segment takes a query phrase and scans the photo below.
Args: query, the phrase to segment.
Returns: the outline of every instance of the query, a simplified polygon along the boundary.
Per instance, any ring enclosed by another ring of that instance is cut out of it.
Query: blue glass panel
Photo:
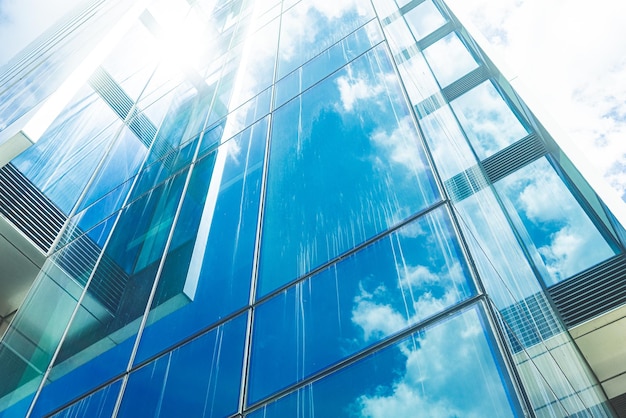
[[[473,294],[473,285],[445,209],[441,208],[405,226],[316,275],[294,286],[257,307],[255,317],[249,387],[249,403],[253,403],[342,359],[388,336],[443,310]]]
[[[370,23],[360,28],[307,63],[278,82],[276,86],[275,99],[274,107],[277,108],[296,95],[310,87],[323,78],[382,41],[382,34],[376,21],[371,21]]]
[[[437,201],[439,194],[419,140],[418,133],[385,49],[377,47],[279,109],[274,113],[258,288],[260,296],[287,283]]]
[[[527,131],[495,88],[491,81],[486,81],[450,103],[455,112],[461,125],[479,157],[484,159],[527,135]]]
[[[614,255],[615,251],[599,231],[547,160],[543,158],[523,168],[501,180],[495,184],[496,189],[505,200],[505,205],[517,228],[534,258],[535,262],[542,271],[546,283],[549,287]]]
[[[257,121],[269,113],[270,109],[271,89],[266,89],[258,95],[231,112],[223,119],[207,129],[203,135],[199,153],[199,157],[203,156],[208,152],[212,151],[219,145],[250,126],[253,123]]]
[[[398,342],[269,404],[247,416],[251,418],[272,418],[295,417],[302,418],[352,416],[379,418],[388,417],[434,416],[451,417],[510,417],[523,415],[488,327],[483,317],[482,310],[474,307],[463,311],[421,330]]]
[[[121,381],[117,381],[74,404],[51,416],[51,418],[76,418],[80,417],[99,418],[107,418],[112,416],[114,407],[118,397],[121,386]]]
[[[118,138],[122,124],[110,109],[91,89],[84,88],[36,143],[12,161],[15,166],[67,215],[76,203],[111,143]]]
[[[374,17],[374,13],[369,3],[349,0],[330,2],[321,2],[313,0],[303,0],[285,12],[282,17],[279,49],[278,80],[289,73]]]
[[[125,126],[120,133],[115,145],[109,150],[106,157],[97,174],[91,183],[79,207],[79,211],[90,205],[97,200],[110,193],[114,192],[116,196],[108,196],[109,199],[115,198],[115,203],[107,214],[111,213],[115,210],[119,209],[125,198],[130,186],[129,179],[135,176],[147,153],[147,148],[133,132]],[[126,186],[120,188],[119,185]]]
[[[137,362],[155,354],[240,308],[248,304],[258,213],[261,178],[267,130],[267,120],[265,119],[220,146],[214,154],[198,162],[194,169],[181,211],[180,220],[176,225],[148,320],[148,325],[143,333],[137,356]]]
[[[244,347],[247,315],[241,315],[234,319],[172,351],[132,373],[129,378],[118,416],[125,417],[149,416],[154,417],[225,417],[237,411],[244,353]]]

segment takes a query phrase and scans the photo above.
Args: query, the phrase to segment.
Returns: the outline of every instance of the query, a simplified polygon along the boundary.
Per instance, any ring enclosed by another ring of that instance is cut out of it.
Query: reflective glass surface
[[[445,24],[446,20],[431,0],[427,0],[422,2],[404,14],[404,16],[415,38],[419,40],[423,38]]]
[[[262,120],[237,136],[225,142],[213,153],[196,164],[182,205],[179,220],[175,228],[149,315],[147,326],[143,333],[137,356],[137,362],[153,355],[248,304],[259,201],[260,187],[267,130],[267,120]]]
[[[107,418],[111,417],[118,397],[121,386],[121,380],[111,384],[65,409],[51,416],[51,418],[77,418],[81,417],[100,418]]]
[[[186,176],[183,172],[127,207],[121,213],[107,244],[95,269],[80,269],[85,263],[81,256],[88,261],[97,258],[83,255],[101,249],[92,242],[77,239],[74,243],[80,252],[68,254],[69,262],[65,267],[87,286],[86,292],[70,325],[38,402],[45,410],[54,409],[100,384],[102,380],[112,379],[126,369],[159,266],[182,191]],[[143,238],[150,235],[150,241]],[[80,385],[70,384],[79,381]]]
[[[407,60],[403,61],[398,65],[398,69],[402,78],[407,93],[412,104],[416,105],[439,91],[439,87],[422,54],[420,53],[415,53]]]
[[[451,102],[452,107],[456,114],[462,127],[479,157],[484,158],[489,156],[527,135],[527,131],[506,103],[490,81],[486,81]]]
[[[437,168],[441,177],[445,181],[477,164],[477,160],[468,144],[467,140],[459,126],[456,119],[448,106],[444,106],[425,116],[420,121],[420,125],[425,139],[428,144]],[[453,190],[448,190],[449,194],[453,194]]]
[[[487,329],[480,309],[472,308],[456,314],[417,332],[398,342],[340,370],[262,407],[257,411],[246,416],[253,418],[314,417],[358,416],[363,417],[406,417],[415,416],[427,411],[429,416],[461,417],[510,417],[523,415],[513,395],[492,337]]]
[[[65,80],[75,84],[39,141],[12,162],[27,178],[12,190],[25,225],[47,235],[47,258],[24,304],[18,309],[0,344],[0,417],[32,417],[112,416],[119,407],[119,417],[411,417],[610,416],[602,389],[568,333],[544,289],[607,260],[620,251],[608,211],[505,81],[441,0],[154,0],[132,3],[138,7],[127,22],[128,0],[94,0],[93,8],[50,31],[25,62],[24,73],[0,74],[0,143],[16,118],[39,103]],[[124,28],[84,77],[67,76],[120,22]],[[40,222],[45,197],[59,207],[50,223]],[[526,166],[511,157],[509,145],[529,156]],[[542,158],[533,147],[543,141],[546,148]]]
[[[18,156],[12,163],[36,186],[66,214],[70,212],[80,197],[92,174],[97,167],[110,145],[118,138],[122,125],[110,108],[86,85],[46,131],[37,143]]]
[[[294,96],[305,90],[327,75],[336,70],[383,40],[377,21],[372,21],[349,35],[345,38],[282,79],[276,85],[276,94],[274,107],[279,107]]]
[[[555,284],[614,255],[615,251],[600,232],[547,160],[543,158],[521,169],[496,183],[495,188],[504,199],[509,213],[540,267],[544,267],[544,280],[548,286]]]
[[[313,0],[302,0],[290,9],[284,12],[281,23],[278,69],[278,80],[356,29],[360,26],[374,17],[373,11],[369,3],[356,0],[338,0],[331,2],[321,2]]]
[[[276,111],[274,115],[271,145],[258,292],[262,295],[296,278],[435,202],[439,195],[420,143],[418,133],[385,50],[379,46]]]
[[[252,350],[248,402],[253,403],[279,389],[304,378],[378,341],[449,307],[471,295],[474,288],[445,210],[441,208],[413,222],[325,270],[279,294],[256,309]],[[283,373],[274,373],[277,368]]]
[[[118,416],[132,418],[140,416],[165,417],[228,417],[237,410],[244,350],[246,315],[242,315],[195,339],[142,367],[130,374]]]
[[[470,52],[459,38],[457,34],[453,32],[435,43],[424,50],[424,54],[431,68],[441,87],[444,87],[459,79],[472,70],[478,67],[478,64]]]

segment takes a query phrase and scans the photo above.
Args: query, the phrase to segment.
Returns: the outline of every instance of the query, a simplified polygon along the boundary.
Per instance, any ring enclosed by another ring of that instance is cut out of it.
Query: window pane
[[[405,14],[404,16],[416,39],[419,40],[423,38],[446,23],[445,19],[431,0],[428,0],[423,2]]]
[[[326,76],[344,65],[383,40],[377,21],[372,21],[351,34],[330,48],[308,62],[278,82],[276,86],[276,96],[274,108],[277,108],[296,95],[307,89]]]
[[[398,69],[402,78],[410,100],[413,105],[417,105],[439,91],[439,87],[422,54],[416,53],[407,60],[402,62],[398,65]]]
[[[445,209],[438,209],[389,235],[322,272],[280,294],[257,308],[255,318],[249,397],[249,403],[256,402],[275,391],[304,378],[386,337],[447,308],[473,294],[473,286]]]
[[[459,79],[466,74],[478,67],[478,64],[471,54],[455,33],[451,33],[424,50],[424,54],[441,86],[444,87]]]
[[[225,142],[213,154],[196,163],[164,265],[149,316],[147,326],[142,335],[136,361],[140,362],[248,304],[259,201],[260,188],[268,120],[262,120],[237,136]]]
[[[323,2],[311,0],[303,0],[292,8],[286,11],[282,17],[279,52],[278,78],[281,78],[356,29],[363,24],[374,17],[369,3],[356,0],[336,0],[332,2]]]
[[[437,168],[441,177],[445,181],[477,164],[476,159],[452,112],[447,105],[438,109],[421,119],[420,124],[425,139],[429,146]]]
[[[242,315],[178,348],[141,368],[130,375],[119,412],[119,417],[137,417],[141,416],[162,417],[224,417],[236,412],[238,404],[243,361],[246,324],[246,315]]]
[[[118,396],[121,385],[121,380],[111,384],[65,409],[52,416],[51,418],[76,418],[80,417],[101,418],[108,418],[112,416],[113,412]]]
[[[388,24],[384,26],[384,30],[391,49],[394,54],[400,54],[400,53],[416,43],[406,23],[402,17],[398,15]]]
[[[378,47],[274,112],[258,291],[263,295],[307,272],[435,202],[439,195],[419,140],[418,133],[385,50]]]
[[[496,189],[505,200],[505,205],[509,213],[543,273],[546,284],[550,286],[586,269],[614,255],[614,251],[582,208],[545,157],[519,170],[495,184]]]
[[[527,135],[527,131],[501,96],[490,81],[486,81],[453,101],[451,105],[457,115],[460,123],[479,157],[484,158],[489,156]]]
[[[351,416],[379,418],[388,417],[410,417],[427,410],[429,416],[462,417],[504,417],[523,416],[495,345],[480,310],[473,307],[417,332],[395,344],[379,351],[323,379],[314,382],[276,401],[266,405],[247,417],[254,418],[270,418],[297,417],[301,418]]]
[[[121,374],[127,367],[144,312],[149,298],[187,173],[183,172],[122,210],[107,247],[99,259],[98,254],[102,249],[86,235],[73,242],[76,247],[73,252],[66,251],[67,259],[60,260],[71,275],[84,285],[90,279],[86,292],[71,323],[49,376],[39,398],[43,411],[53,410],[96,387],[102,382]],[[99,260],[94,268],[85,262]]]

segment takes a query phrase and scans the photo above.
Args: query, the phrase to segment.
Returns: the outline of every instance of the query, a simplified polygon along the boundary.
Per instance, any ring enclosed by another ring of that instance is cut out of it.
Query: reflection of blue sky
[[[469,51],[455,33],[451,33],[433,44],[424,50],[424,54],[442,88],[457,80],[479,66]]]
[[[267,129],[267,120],[263,119],[223,144],[215,151],[196,163],[166,257],[147,326],[143,333],[137,356],[140,361],[231,313],[248,302],[256,226],[259,203],[260,181]],[[174,306],[174,312],[167,312],[167,306]],[[186,302],[180,304],[181,296]],[[188,294],[182,295],[184,288]],[[216,166],[218,157],[221,162]]]
[[[287,282],[362,242],[434,202],[438,194],[421,148],[416,127],[410,119],[408,107],[384,49],[379,47],[367,53],[276,111],[273,122],[274,126],[271,151],[259,288],[261,294]]]
[[[246,315],[241,315],[232,320],[174,350],[141,368],[130,375],[120,408],[119,417],[151,416],[158,417],[205,417],[230,416],[237,408],[244,346]]]
[[[442,208],[409,224],[322,272],[280,294],[257,308],[256,312],[251,371],[250,396],[255,401],[275,390],[301,379],[363,348],[447,308],[466,298],[474,292],[473,285],[447,215]],[[278,376],[272,371],[278,368],[289,371]]]
[[[485,158],[527,135],[527,131],[522,125],[490,81],[486,81],[453,101],[451,105],[456,113],[460,123],[479,157]]]
[[[496,188],[500,194],[508,200],[510,214],[519,216],[519,228],[526,233],[531,242],[529,244],[536,247],[548,271],[549,277],[544,277],[548,285],[556,283],[598,263],[613,255],[615,253],[545,158],[521,169],[497,183]]]
[[[406,341],[399,343],[397,347],[405,358],[405,369],[387,390],[360,395],[355,405],[360,417],[380,418],[393,416],[398,417],[413,416],[416,411],[423,411],[430,417],[498,417],[515,416],[502,383],[502,377],[493,359],[490,344],[485,337],[484,325],[476,310],[472,310],[437,325],[428,328]]]
[[[281,31],[279,53],[279,78],[287,74],[299,66],[360,26],[368,20],[374,17],[373,11],[367,2],[356,0],[337,0],[330,2],[323,2],[312,0],[303,0],[292,8],[284,13],[281,25]]]
[[[94,170],[110,144],[118,138],[121,122],[113,124],[118,118],[103,101],[97,100],[97,96],[90,88],[84,87],[44,134],[38,142],[13,160],[13,164],[58,206],[67,214],[77,201]],[[127,147],[136,149],[135,145],[141,145],[136,138]],[[119,161],[120,167],[124,166],[125,162]],[[132,155],[123,159],[133,159]]]
[[[510,404],[511,396],[505,388],[505,377],[494,357],[495,348],[485,332],[482,316],[477,309],[470,309],[429,327],[340,371],[301,389],[264,407],[250,416],[256,418],[268,418],[292,416],[301,418],[318,416],[381,417],[406,417],[418,414],[433,417],[505,417],[520,414],[518,407]]]

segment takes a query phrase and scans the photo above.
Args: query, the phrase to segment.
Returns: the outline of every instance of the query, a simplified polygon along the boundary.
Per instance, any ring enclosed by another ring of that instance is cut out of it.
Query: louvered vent
[[[424,49],[436,42],[447,35],[454,30],[454,24],[451,22],[449,22],[444,25],[422,39],[417,43],[419,49],[423,50]]]
[[[446,190],[453,201],[460,201],[470,196],[488,185],[484,175],[478,166],[474,166],[460,173],[444,182]]]
[[[65,215],[22,174],[10,163],[0,169],[0,213],[14,225],[44,252],[48,251],[61,229],[66,219]]]
[[[444,96],[448,101],[452,101],[488,79],[489,73],[485,66],[480,66],[463,77],[442,90]]]
[[[611,399],[610,401],[613,407],[619,418],[626,418],[626,393]]]
[[[44,252],[48,252],[55,239],[60,232],[66,219],[65,214],[59,209],[21,173],[10,163],[0,169],[0,213]],[[97,260],[101,250],[95,242],[81,231],[76,230],[71,238],[67,240],[70,244],[62,250],[56,260],[58,265],[79,283],[84,286]],[[114,262],[105,256],[100,263],[90,287],[90,293],[110,311],[115,314],[129,276]]]
[[[89,83],[94,90],[98,93],[111,108],[122,120],[126,120],[129,113],[134,106],[134,102],[126,93],[112,78],[102,67],[98,67],[89,79]]]
[[[483,167],[490,181],[494,183],[499,180],[546,154],[547,150],[542,140],[537,135],[533,133],[516,142],[504,149],[482,161]]]
[[[626,256],[620,255],[608,260],[601,264],[560,283],[548,289],[551,296],[567,327],[572,327],[618,307],[626,302]]]
[[[120,267],[109,257],[105,254],[100,261],[90,284],[88,292],[113,314],[116,312],[129,278],[125,271]],[[91,238],[86,235],[82,235],[74,240],[60,252],[56,259],[56,263],[66,271],[71,277],[84,286],[89,278],[98,259],[101,250]]]

